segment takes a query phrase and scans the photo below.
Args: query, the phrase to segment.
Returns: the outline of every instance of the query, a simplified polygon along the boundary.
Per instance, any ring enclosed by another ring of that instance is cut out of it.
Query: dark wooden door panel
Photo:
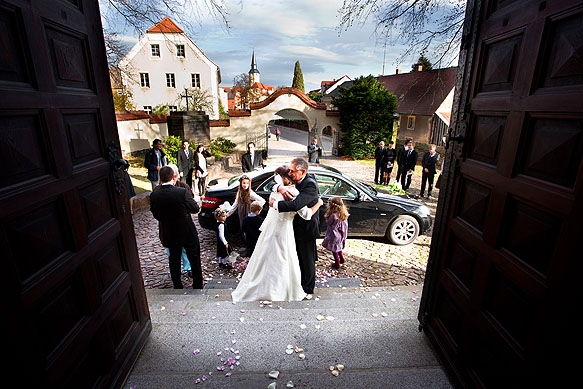
[[[2,264],[8,281],[2,284],[2,290],[9,299],[9,348],[12,354],[7,368],[16,376],[30,378],[30,383],[53,387],[109,387],[121,385],[146,339],[151,327],[132,223],[122,173],[113,169],[113,162],[121,158],[97,1],[13,1],[0,1],[1,58],[0,66],[0,164],[4,167],[0,184],[0,240],[2,244]]]
[[[569,360],[566,356],[569,342],[565,329],[575,326],[573,314],[582,296],[576,280],[582,268],[576,245],[583,236],[583,114],[581,109],[583,98],[583,4],[579,1],[469,1],[468,7],[471,23],[466,23],[464,46],[461,53],[453,116],[454,134],[464,135],[463,143],[453,144],[446,154],[446,191],[442,190],[419,317],[422,326],[439,349],[460,385],[471,387],[521,387],[540,384],[545,380],[557,383],[571,376]]]

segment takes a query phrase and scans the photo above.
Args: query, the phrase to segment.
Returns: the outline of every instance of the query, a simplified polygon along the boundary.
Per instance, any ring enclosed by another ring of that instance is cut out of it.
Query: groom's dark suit
[[[317,211],[310,220],[306,220],[296,214],[293,220],[293,227],[296,244],[296,250],[298,255],[301,273],[301,283],[305,293],[310,294],[314,294],[315,282],[315,261],[317,260],[316,239],[320,236],[319,225],[319,214]],[[279,201],[277,207],[279,212],[294,212],[299,210],[305,206],[311,207],[317,203],[319,198],[318,186],[314,177],[307,173],[303,180],[295,185],[300,194],[293,200],[287,201]]]
[[[150,194],[150,208],[153,215],[159,222],[160,237],[162,245],[170,250],[169,261],[169,266],[174,288],[179,290],[183,287],[181,279],[181,255],[183,246],[191,264],[193,280],[193,288],[202,290],[203,282],[200,255],[200,245],[197,230],[190,214],[199,212],[200,208],[191,195],[185,188],[175,186],[170,184],[161,186]]]

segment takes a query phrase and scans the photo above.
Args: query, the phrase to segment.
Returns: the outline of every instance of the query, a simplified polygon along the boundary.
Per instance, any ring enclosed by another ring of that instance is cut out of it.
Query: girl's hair
[[[246,175],[244,175],[240,177],[239,181],[239,185],[237,195],[238,199],[239,197],[239,202],[244,203],[250,203],[251,182],[252,182],[251,178]],[[249,186],[246,190],[242,186],[242,182],[247,179],[249,182]]]
[[[324,216],[327,218],[332,214],[337,213],[340,220],[342,221],[347,220],[350,215],[347,208],[340,197],[333,197],[329,199],[326,211]]]
[[[202,149],[204,146],[201,144],[199,144],[196,148],[196,152],[200,153],[201,152],[200,149]]]

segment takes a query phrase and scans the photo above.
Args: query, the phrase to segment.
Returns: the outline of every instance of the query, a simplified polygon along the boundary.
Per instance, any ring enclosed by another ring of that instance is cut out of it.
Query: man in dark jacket
[[[427,199],[431,196],[433,188],[434,177],[436,173],[436,165],[439,159],[439,155],[436,151],[436,144],[429,144],[429,150],[422,156],[422,178],[420,192],[420,197],[423,197],[425,192],[426,184],[428,184],[428,190]]]
[[[383,180],[382,174],[383,170],[383,166],[385,162],[386,153],[385,142],[381,140],[378,146],[375,150],[374,154],[375,158],[375,168],[374,183],[379,185],[379,176]]]
[[[306,220],[296,214],[293,220],[293,225],[294,235],[301,273],[301,282],[304,292],[310,296],[314,293],[316,276],[315,267],[315,263],[317,259],[316,239],[320,237],[319,218],[319,212],[315,212],[310,220]],[[272,197],[269,202],[269,205],[279,212],[296,212],[305,206],[311,207],[319,202],[319,191],[316,179],[310,174],[308,174],[308,162],[302,158],[295,158],[290,162],[289,169],[289,177],[295,182],[295,186],[299,193],[293,200],[283,201],[276,202]],[[272,189],[278,191],[286,198],[292,198],[288,188],[282,184]]]
[[[177,153],[177,165],[180,177],[180,181],[186,184],[192,188],[193,180],[194,163],[193,160],[193,151],[189,147],[189,141],[183,141],[183,147]]]
[[[167,165],[167,162],[165,154],[163,150],[163,142],[159,139],[155,139],[152,144],[153,147],[146,153],[144,161],[144,165],[148,172],[147,176],[150,181],[152,186],[152,191],[160,182],[158,173],[161,167]]]
[[[244,154],[241,159],[242,169],[243,172],[250,172],[256,169],[263,168],[263,161],[262,157],[261,152],[255,150],[255,146],[254,142],[249,142],[247,146],[248,151]]]
[[[187,189],[175,186],[176,177],[171,166],[163,166],[159,172],[161,187],[150,194],[150,208],[153,215],[159,222],[159,233],[162,245],[170,250],[169,265],[171,278],[175,289],[182,289],[181,270],[181,253],[184,246],[191,268],[194,289],[203,289],[203,280],[200,257],[200,245],[197,231],[191,215],[199,212],[199,206]]]
[[[401,175],[401,185],[403,190],[408,191],[410,186],[415,167],[417,162],[418,156],[418,152],[414,148],[414,142],[410,140],[407,144],[407,151],[403,152],[402,163],[403,169]]]

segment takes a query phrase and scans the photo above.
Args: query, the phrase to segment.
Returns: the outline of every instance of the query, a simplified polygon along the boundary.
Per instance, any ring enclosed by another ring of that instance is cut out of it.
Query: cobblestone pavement
[[[381,287],[408,285],[421,285],[424,279],[431,241],[431,230],[428,235],[419,236],[412,244],[405,246],[397,246],[390,244],[384,239],[348,239],[344,252],[346,262],[339,271],[329,267],[333,260],[331,253],[320,245],[322,239],[317,240],[318,251],[317,272],[317,287],[325,287],[330,278],[358,277],[362,286]],[[168,259],[166,253],[159,240],[157,222],[152,216],[147,206],[135,210],[133,217],[136,238],[145,288],[172,288],[168,265]],[[194,214],[193,219],[198,230],[201,249],[201,259],[204,277],[207,283],[212,280],[216,283],[223,279],[231,279],[240,278],[249,259],[240,256],[233,270],[219,269],[215,259],[216,245],[215,233],[200,227],[197,218]],[[325,155],[321,160],[322,164],[334,166],[352,178],[372,183],[374,175],[374,165]],[[285,163],[298,154],[298,151],[291,151],[266,159],[267,165],[279,165]],[[434,189],[435,197],[423,200],[429,207],[434,217],[439,191]],[[220,180],[241,172],[240,165],[235,165],[224,170]],[[420,185],[420,171],[413,178],[410,195],[418,194]],[[244,252],[244,247],[241,241],[235,239],[232,243],[239,252]],[[185,287],[190,287],[192,283],[184,272],[183,281]],[[391,181],[394,182],[394,173]]]

